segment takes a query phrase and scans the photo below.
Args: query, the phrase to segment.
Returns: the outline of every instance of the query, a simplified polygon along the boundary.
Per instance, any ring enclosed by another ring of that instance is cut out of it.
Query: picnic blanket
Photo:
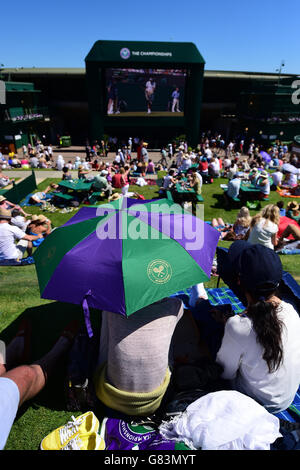
[[[277,235],[279,238],[288,225],[294,225],[299,226],[297,221],[286,216],[281,216],[280,218],[279,227]],[[289,235],[288,239],[293,240],[293,237]]]
[[[26,257],[28,258],[24,258],[19,261],[15,260],[16,259],[2,260],[0,262],[0,266],[22,266],[32,264],[34,264],[34,260],[33,257]]]
[[[210,304],[214,306],[222,304],[231,304],[234,312],[238,313],[242,312],[245,308],[241,301],[236,297],[232,290],[227,287],[223,287],[221,288],[210,288],[206,290]],[[189,302],[191,291],[190,287],[189,289],[185,289],[178,292],[172,295],[171,297],[179,297],[183,302],[184,308],[188,309],[192,308]]]
[[[145,178],[143,177],[147,184],[148,185],[155,185],[157,184],[155,179]],[[130,185],[136,185],[136,184],[138,180],[138,178],[130,178]],[[141,177],[141,175],[138,176]]]
[[[42,203],[30,203],[30,198],[35,194],[33,193],[29,193],[19,205],[22,207],[27,206],[42,206]],[[53,197],[53,193],[47,193],[46,196],[45,201],[49,200]]]
[[[293,195],[290,191],[289,189],[277,189],[277,191],[276,191],[279,195],[283,197],[294,198],[300,198],[300,195]]]

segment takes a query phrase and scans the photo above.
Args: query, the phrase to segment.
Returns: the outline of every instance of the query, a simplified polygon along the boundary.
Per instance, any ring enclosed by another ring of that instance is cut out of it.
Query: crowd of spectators
[[[231,245],[228,254],[229,272],[246,300],[246,309],[242,314],[233,316],[212,313],[208,321],[216,332],[222,330],[218,347],[215,351],[208,349],[208,357],[221,367],[224,390],[236,390],[252,398],[271,413],[280,412],[290,405],[299,386],[300,354],[300,320],[295,308],[278,297],[277,289],[282,277],[282,265],[275,249],[282,246],[290,235],[300,241],[300,226],[290,225],[279,235],[280,220],[284,213],[284,205],[269,204],[251,218],[248,208],[243,206],[237,214],[234,224],[226,224],[222,218],[212,220],[211,225],[222,234],[222,238],[237,241]],[[24,149],[23,161],[12,158],[2,164],[11,167],[55,168],[62,173],[62,180],[73,181],[72,170],[76,170],[78,180],[92,181],[92,191],[103,193],[108,199],[112,198],[114,189],[121,189],[121,193],[126,197],[132,178],[144,178],[161,170],[167,171],[162,183],[163,192],[172,189],[185,175],[191,188],[200,196],[203,184],[210,184],[213,180],[222,176],[228,179],[227,198],[234,198],[239,195],[240,183],[244,180],[258,187],[263,198],[269,194],[272,187],[288,187],[292,190],[298,186],[298,173],[287,173],[281,178],[280,173],[285,162],[299,169],[300,162],[296,155],[290,155],[285,147],[278,145],[267,149],[271,159],[264,160],[261,148],[252,141],[246,150],[244,140],[226,143],[220,136],[203,138],[195,152],[184,141],[175,146],[169,145],[161,149],[161,160],[156,164],[150,159],[146,142],[139,142],[135,159],[129,146],[117,149],[113,162],[105,161],[107,148],[101,143],[102,155],[100,159],[96,149],[89,148],[84,162],[78,156],[74,162],[67,161],[60,154],[55,161],[51,148],[40,145],[35,149]],[[170,350],[171,342],[175,328],[183,316],[183,302],[178,298],[167,298],[148,306],[128,319],[107,310],[102,312],[99,355],[95,380],[95,390],[99,400],[112,409],[133,416],[155,413],[161,404],[169,385],[173,365]],[[50,355],[28,368],[11,368],[3,363],[0,368],[0,394],[6,396],[9,406],[0,405],[0,445],[4,445],[19,406],[37,393],[46,385],[46,373],[69,347],[68,335],[62,335]],[[27,214],[21,207],[11,203],[4,196],[0,196],[0,260],[21,260],[26,251],[28,256],[53,230],[50,222],[45,216]],[[201,328],[205,331],[207,319],[203,313],[207,296],[203,286],[195,305]],[[297,223],[300,218],[299,204],[289,203],[285,213]],[[276,169],[276,177],[270,182],[269,169]],[[35,193],[36,202],[41,203],[43,194]]]

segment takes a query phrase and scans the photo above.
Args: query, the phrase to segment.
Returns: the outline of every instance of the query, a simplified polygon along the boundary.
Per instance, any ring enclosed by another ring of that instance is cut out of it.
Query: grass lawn
[[[80,307],[72,305],[41,299],[34,265],[20,267],[0,267],[0,338],[7,343],[14,335],[21,317],[25,316],[30,318],[33,326],[32,345],[32,362],[40,357],[52,347],[63,328],[72,318],[77,317],[83,324],[83,315]],[[73,413],[66,411],[64,400],[63,377],[64,364],[60,364],[53,378],[42,392],[30,402],[25,404],[19,411],[6,445],[6,450],[37,450],[43,437],[57,427],[66,423],[72,414],[77,415],[81,413]],[[234,222],[238,209],[228,210],[224,208],[223,191],[220,187],[220,183],[227,183],[222,179],[216,179],[212,185],[203,185],[204,208],[205,220],[210,221],[214,217],[222,217],[225,222]],[[300,267],[298,255],[282,255],[281,259],[285,270],[290,272],[299,283],[300,280]],[[54,227],[60,226],[76,213],[75,209],[72,213],[64,214],[60,212],[45,213],[51,220]],[[134,190],[144,195],[146,199],[158,198],[158,186],[148,186],[141,188],[135,186],[129,190]],[[91,318],[94,328],[99,325],[99,312],[91,311]],[[51,182],[55,182],[59,180],[47,178],[39,186],[38,190],[44,190]],[[269,203],[276,203],[280,198],[276,192],[271,192]],[[212,277],[205,287],[217,287],[217,278]],[[26,212],[35,213],[40,213],[40,208],[28,207]],[[229,247],[231,242],[220,242],[220,246]],[[103,417],[100,405],[98,418]],[[290,199],[284,198],[286,204]]]

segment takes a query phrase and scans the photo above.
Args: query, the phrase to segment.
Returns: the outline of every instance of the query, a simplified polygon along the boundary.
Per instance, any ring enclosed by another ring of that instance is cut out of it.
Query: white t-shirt
[[[279,307],[278,316],[284,325],[282,332],[283,362],[275,372],[270,373],[266,361],[262,358],[264,351],[262,346],[257,342],[257,338],[250,319],[245,316],[236,315],[227,320],[222,344],[217,354],[216,361],[224,367],[222,378],[229,380],[233,380],[233,388],[251,397],[262,404],[272,413],[276,413],[286,409],[292,402],[299,386],[300,380],[300,317],[292,305],[282,301]]]
[[[172,176],[170,175],[166,175],[163,180],[163,189],[169,189],[171,187],[172,183]]]
[[[238,197],[239,195],[240,188],[241,182],[240,178],[235,178],[231,180],[230,180],[228,185],[227,194],[229,197],[234,198]]]
[[[23,231],[25,232],[28,225],[30,221],[27,221],[24,216],[19,215],[17,216],[12,218],[11,220],[11,224],[19,228]]]
[[[231,165],[231,160],[229,158],[225,158],[223,164],[224,162],[224,168],[229,168]]]
[[[272,174],[273,184],[277,186],[278,185],[281,183],[283,177],[283,173],[279,171],[277,171]]]
[[[215,162],[211,162],[210,165],[212,168],[215,174],[218,174],[220,171],[220,166],[219,161],[213,161]]]
[[[8,223],[0,223],[0,260],[9,259],[17,259],[19,255],[18,251],[14,242],[21,239],[25,236],[25,232],[19,228]]]
[[[272,238],[278,231],[278,226],[274,223],[270,221],[266,221],[263,217],[252,229],[248,238],[248,242],[254,244],[260,244],[269,248],[274,249],[274,246],[272,242]]]
[[[229,169],[228,174],[228,176],[227,174],[229,180],[233,179],[235,175],[237,172],[237,165],[234,165],[233,167]]]
[[[295,174],[290,174],[288,178],[285,182],[285,184],[290,185],[288,186],[293,186],[297,185],[297,175]]]
[[[206,159],[211,159],[213,154],[212,155],[212,151],[208,148],[206,148],[204,152],[206,157],[208,158]]]
[[[152,94],[154,91],[156,85],[155,82],[153,82],[149,80],[149,81],[146,82],[146,89],[147,93],[148,93]]]
[[[189,158],[185,159],[183,159],[182,162],[181,166],[181,170],[187,170],[191,167],[192,163],[191,159]]]

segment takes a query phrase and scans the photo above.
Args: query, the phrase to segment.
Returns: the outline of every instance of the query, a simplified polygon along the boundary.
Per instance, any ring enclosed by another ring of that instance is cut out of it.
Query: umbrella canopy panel
[[[34,255],[42,298],[77,304],[81,304],[88,294],[89,307],[108,310],[128,316],[136,311],[179,290],[209,280],[211,267],[219,235],[217,231],[199,219],[178,209],[172,214],[158,211],[162,201],[152,203],[150,212],[148,203],[130,204],[126,210],[122,209],[123,201],[116,201],[113,206],[109,204],[101,209],[106,214],[98,216],[96,208],[85,208],[77,213],[68,223],[54,231],[40,246]]]

